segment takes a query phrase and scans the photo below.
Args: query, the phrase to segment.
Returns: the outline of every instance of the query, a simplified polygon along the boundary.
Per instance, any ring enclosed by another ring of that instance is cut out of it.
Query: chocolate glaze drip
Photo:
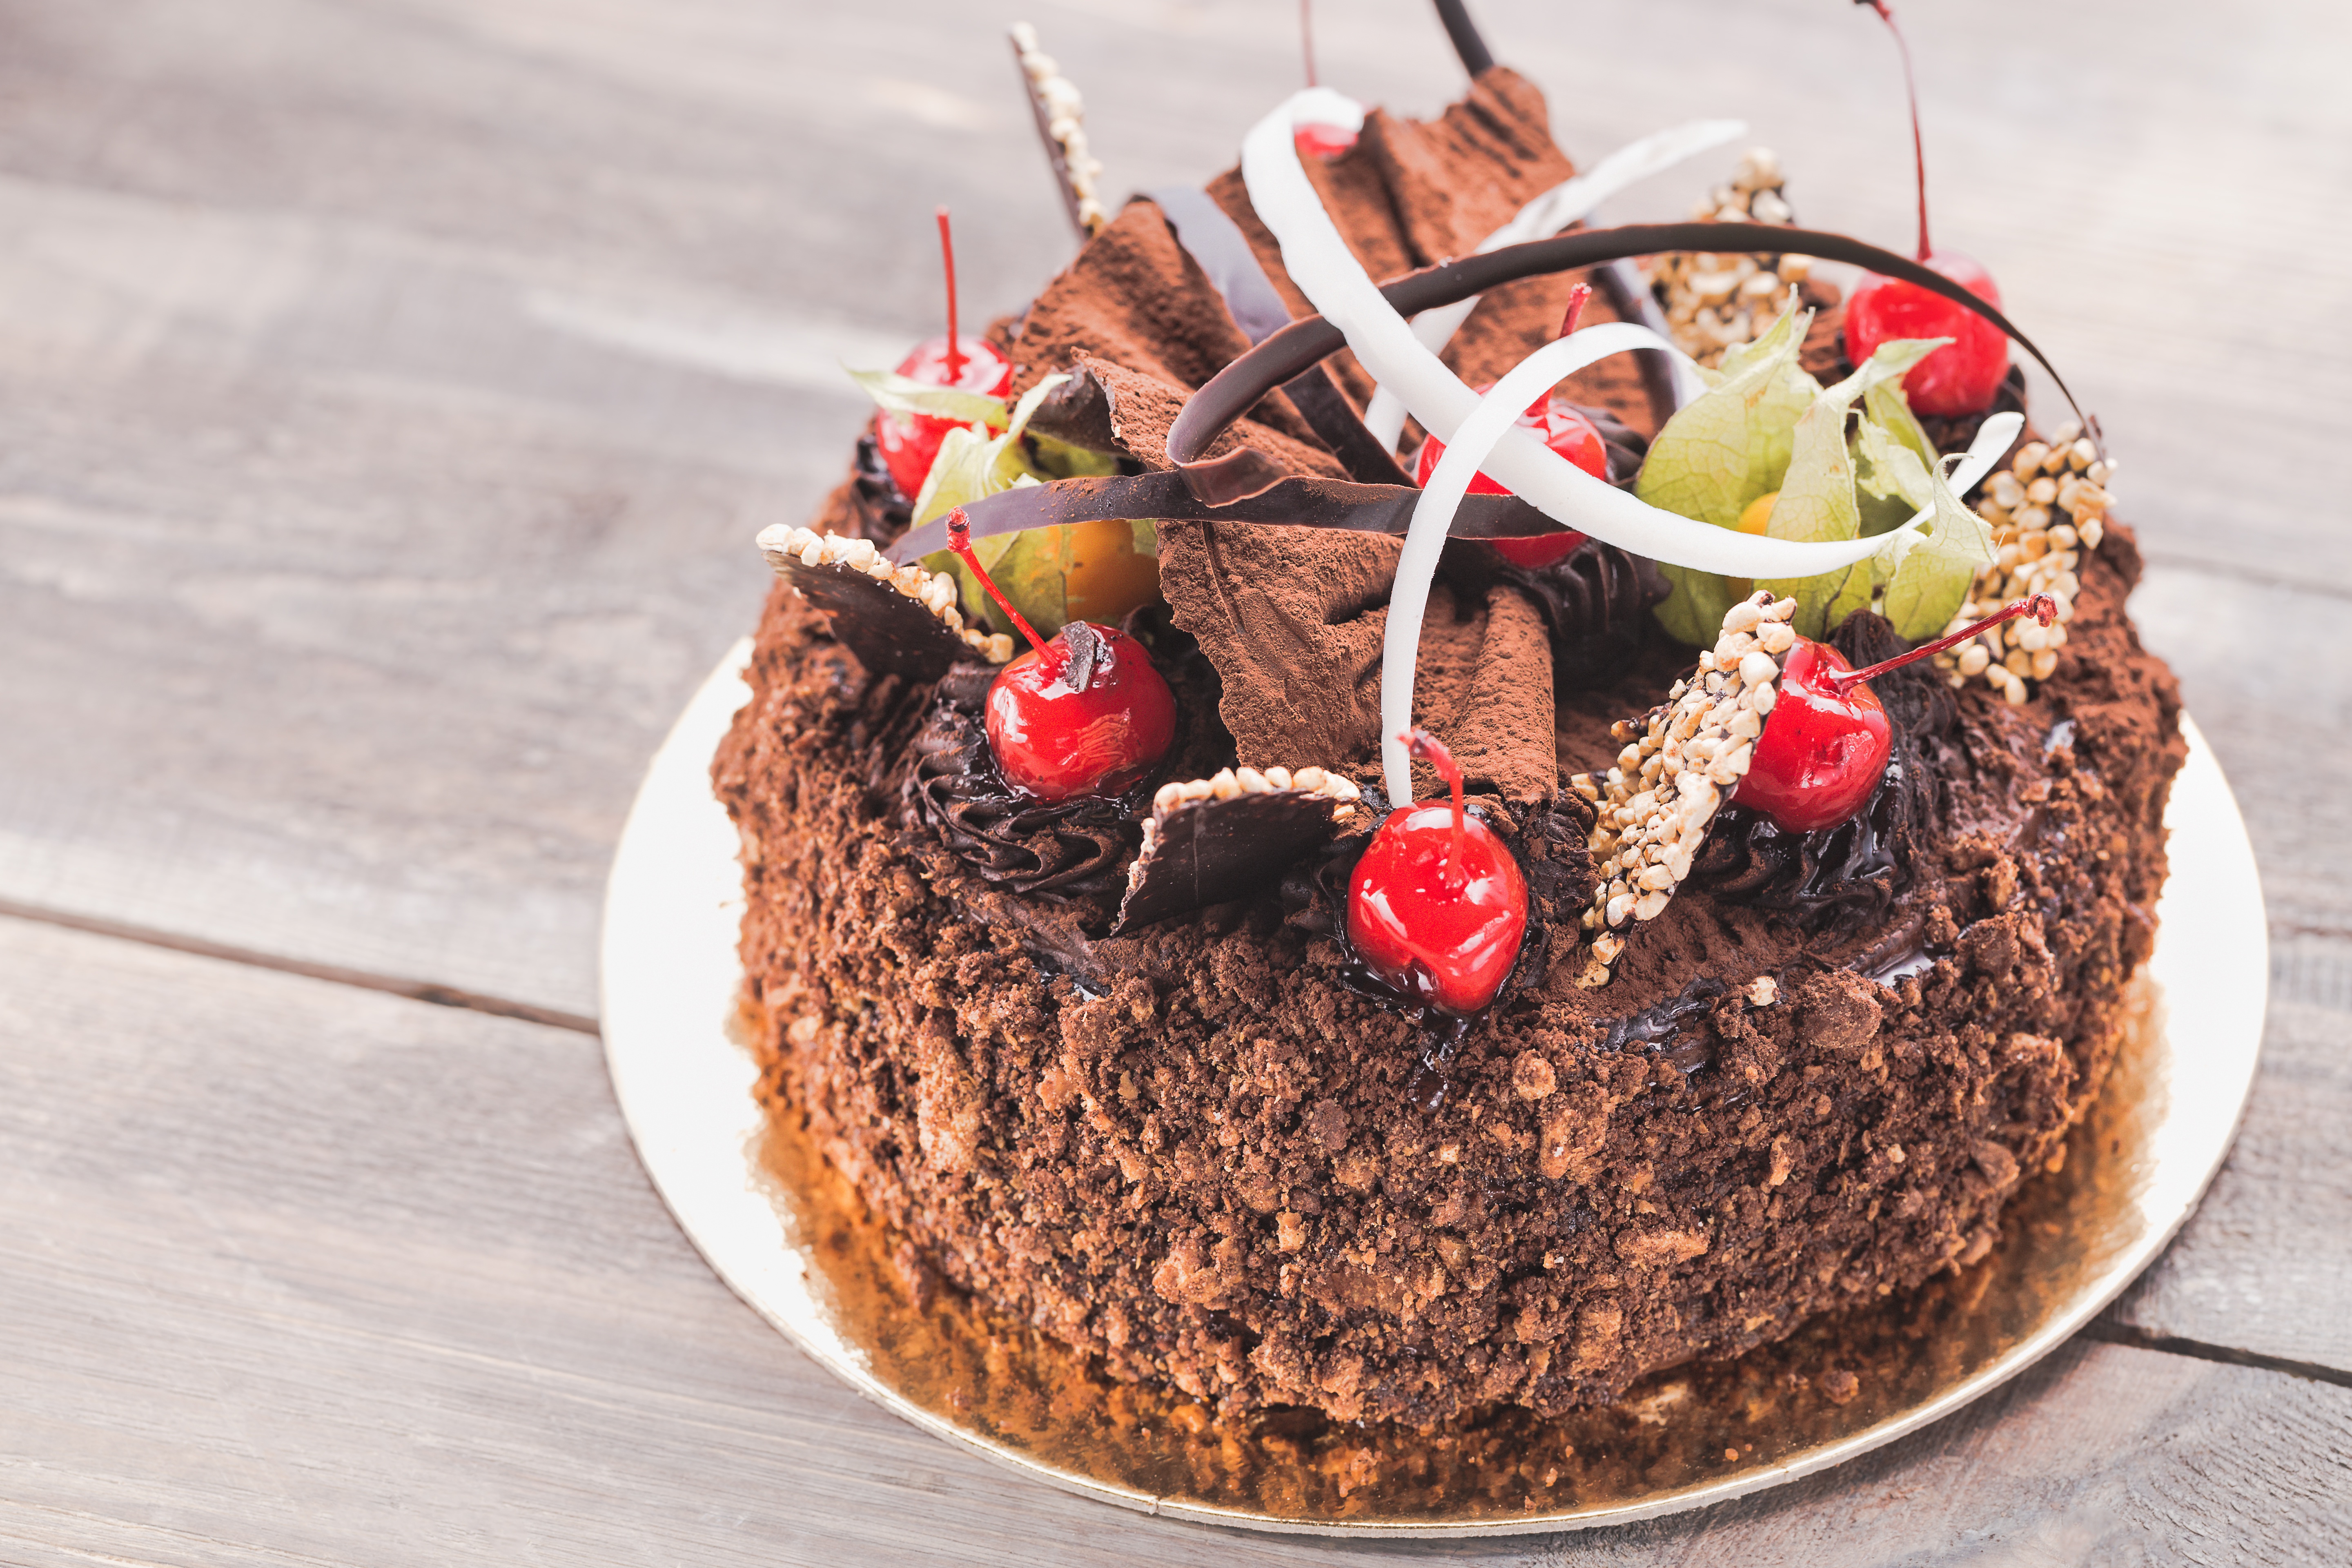
[[[1688,982],[1677,996],[1610,1023],[1599,1048],[1615,1053],[1636,1046],[1664,1060],[1686,1077],[1712,1064],[1715,1055],[1712,1040],[1703,1036],[1682,1037],[1682,1026],[1704,1012],[1727,989],[1722,980],[1700,975]]]
[[[1957,720],[1957,705],[1932,665],[1925,662],[1877,678],[1870,684],[1889,716],[1892,742],[1889,763],[1875,790],[1856,816],[1831,827],[1801,834],[1785,830],[1762,813],[1734,805],[1722,809],[1694,866],[1691,884],[1723,900],[1790,914],[1812,930],[1859,930],[1883,924],[1911,879],[1912,841],[1939,805],[1929,752],[1940,750]],[[1829,640],[1856,668],[1898,654],[1908,646],[1881,616],[1864,610],[1848,617]]]
[[[1505,840],[1527,881],[1530,902],[1527,930],[1513,970],[1486,1008],[1469,1016],[1425,1006],[1389,983],[1356,953],[1346,930],[1349,889],[1357,864],[1370,843],[1371,832],[1352,834],[1297,862],[1284,876],[1279,890],[1288,927],[1337,942],[1348,957],[1340,977],[1349,989],[1415,1021],[1421,1028],[1420,1061],[1404,1091],[1409,1100],[1433,1112],[1444,1104],[1450,1062],[1464,1037],[1486,1016],[1514,1003],[1546,974],[1554,928],[1573,931],[1593,888],[1590,859],[1574,858],[1573,847],[1585,844],[1591,824],[1590,808],[1580,797],[1563,795],[1528,809]],[[1383,792],[1368,785],[1360,810],[1377,828],[1391,810]],[[1467,809],[1491,823],[1496,815],[1475,800]]]
[[[912,520],[912,500],[900,491],[869,428],[856,441],[853,472],[853,493],[860,516],[862,535],[884,548],[904,531]]]

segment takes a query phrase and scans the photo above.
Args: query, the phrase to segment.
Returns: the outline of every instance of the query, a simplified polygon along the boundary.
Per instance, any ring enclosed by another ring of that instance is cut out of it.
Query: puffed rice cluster
[[[1705,365],[1714,366],[1727,348],[1754,340],[1777,319],[1789,289],[1809,276],[1810,258],[1794,255],[1682,253],[1661,255],[1650,263],[1653,281],[1663,286],[1664,314],[1675,343]],[[1795,218],[1783,195],[1784,181],[1775,153],[1758,147],[1744,154],[1730,184],[1717,187],[1697,204],[1692,215],[1695,221],[1743,222],[1790,226]]]
[[[1777,686],[1787,655],[1798,640],[1792,623],[1797,601],[1759,591],[1727,612],[1717,645],[1698,654],[1695,674],[1671,688],[1667,702],[1651,710],[1644,721],[1620,721],[1611,731],[1625,747],[1607,775],[1574,774],[1570,785],[1597,807],[1589,844],[1601,882],[1581,925],[1591,934],[1591,962],[1579,984],[1591,988],[1607,984],[1624,942],[1617,932],[1661,915],[1691,867],[1720,805],[1748,770],[1755,744],[1777,700]]]
[[[1996,560],[1979,570],[1970,598],[1946,629],[1946,636],[2026,595],[2047,593],[2058,602],[2058,619],[2046,628],[2029,616],[2015,618],[1937,656],[1937,662],[1955,688],[1979,678],[2013,704],[2028,700],[2028,680],[2046,680],[2054,673],[2074,610],[2082,552],[2098,547],[2113,499],[2105,485],[2116,465],[2101,456],[2077,423],[2069,421],[2046,442],[2033,441],[2019,448],[2010,468],[1996,473],[1986,482],[1977,510],[1990,527]]]
[[[1048,132],[1060,147],[1071,193],[1076,204],[1078,221],[1089,236],[1101,232],[1108,218],[1097,193],[1103,164],[1092,155],[1083,125],[1084,101],[1075,84],[1060,72],[1056,60],[1040,50],[1037,34],[1031,24],[1020,21],[1010,29],[1022,68],[1046,117]]]

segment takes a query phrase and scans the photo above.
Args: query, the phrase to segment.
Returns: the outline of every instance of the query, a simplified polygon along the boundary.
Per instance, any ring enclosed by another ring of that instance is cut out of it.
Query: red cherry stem
[[[956,385],[960,380],[962,358],[960,344],[956,283],[949,207],[942,205],[935,210],[941,245],[947,303],[947,349],[945,367],[949,385]]]
[[[1429,762],[1452,788],[1453,823],[1446,874],[1450,882],[1459,883],[1462,879],[1462,860],[1465,839],[1465,812],[1463,774],[1448,748],[1427,731],[1415,728],[1398,736],[1412,754]]]
[[[1897,44],[1903,65],[1915,142],[1915,161],[1919,223],[1918,259],[1925,263],[1931,254],[1928,232],[1927,206],[1925,184],[1924,145],[1918,115],[1917,96],[1907,44],[1885,0],[1857,0],[1858,4],[1868,5],[1887,26]]]
[[[962,560],[1009,619],[1035,648],[1043,651],[1045,642],[1001,591],[979,562],[971,543],[971,524],[962,508],[951,510],[946,521],[949,548]]]
[[[1571,334],[1578,327],[1582,311],[1592,292],[1591,286],[1580,281],[1572,289],[1558,336],[1564,338]]]
[[[1318,84],[1311,18],[1311,0],[1300,0],[1299,13],[1307,87],[1313,89]]]
[[[1591,287],[1580,281],[1572,289],[1558,335],[1563,339],[1577,330],[1585,305],[1591,294]],[[1552,394],[1548,389],[1530,403],[1528,411],[1529,415],[1540,415]]]
[[[1842,698],[1853,686],[1963,643],[1991,627],[2028,613],[2045,627],[2056,619],[2057,603],[2051,595],[2038,594],[2014,602],[1967,627],[1865,668],[1819,675],[1814,678]]]

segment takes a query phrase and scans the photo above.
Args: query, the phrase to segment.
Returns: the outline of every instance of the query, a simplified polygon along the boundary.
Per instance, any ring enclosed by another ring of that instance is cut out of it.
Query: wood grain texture
[[[870,8],[719,0],[0,0],[0,899],[589,1014],[603,873],[643,759],[764,591],[751,533],[806,515],[863,416],[836,363],[883,363],[936,325],[929,208],[955,205],[968,314],[1017,309],[1069,250],[992,13],[931,0]],[[584,1037],[0,919],[0,1561],[12,1563],[829,1562],[1317,1562],[1401,1556],[1633,1563],[2346,1561],[2349,1394],[2327,1384],[2105,1344],[2078,1346],[1968,1415],[1850,1468],[1692,1520],[1562,1541],[1402,1552],[1236,1538],[1131,1518],[1013,1482],[864,1406],[789,1351],[712,1280],[646,1188]],[[2310,1],[2253,9],[1988,1],[1904,12],[1919,58],[1940,241],[1975,253],[2105,420],[2153,568],[2137,606],[2240,791],[2273,903],[2277,1007],[2247,1132],[2200,1215],[2113,1318],[2139,1331],[2352,1371],[2340,1282],[2351,1274],[2352,848],[2330,780],[2352,775],[2352,676],[2335,650],[2352,573],[2335,471],[2349,413],[2352,100],[2336,89],[2352,13]],[[1907,154],[1891,48],[1870,18],[1828,0],[1699,0],[1609,7],[1477,0],[1496,51],[1548,89],[1560,140],[1582,159],[1685,117],[1738,113],[1783,155],[1804,218],[1899,245],[1908,232]],[[1052,0],[1031,14],[1082,88],[1111,193],[1209,175],[1297,74],[1290,12],[1239,0]],[[1461,85],[1422,0],[1357,0],[1318,15],[1324,79],[1422,114]],[[1628,196],[1616,217],[1678,216],[1728,156]]]
[[[1593,1534],[1412,1548],[1236,1536],[1134,1516],[1013,1479],[867,1406],[790,1348],[715,1281],[646,1187],[613,1109],[595,1043],[572,1034],[0,919],[0,1560],[13,1563],[837,1563],[941,1561],[1008,1565],[1372,1562],[1404,1555],[1493,1563],[2321,1562],[2352,1545],[2352,1389],[2111,1345],[2078,1344],[1965,1415],[1846,1468],[1694,1517]]]

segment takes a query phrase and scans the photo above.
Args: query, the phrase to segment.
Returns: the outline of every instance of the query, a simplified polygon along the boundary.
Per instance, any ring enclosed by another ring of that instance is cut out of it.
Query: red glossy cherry
[[[1457,1014],[1475,1014],[1492,1002],[1517,961],[1528,914],[1524,876],[1498,836],[1486,824],[1465,814],[1461,773],[1444,745],[1417,729],[1404,737],[1415,753],[1433,762],[1451,786],[1452,801],[1420,803],[1391,813],[1374,835],[1350,879],[1348,939],[1363,962],[1416,1001]]]
[[[1360,132],[1335,124],[1315,122],[1296,127],[1293,138],[1300,156],[1335,157],[1355,147]],[[1307,85],[1312,89],[1317,84],[1310,0],[1300,0],[1300,23],[1303,57]]]
[[[1591,420],[1568,401],[1548,394],[1533,402],[1515,424],[1536,433],[1547,447],[1586,472],[1605,481],[1610,477],[1606,444]],[[1588,536],[1570,530],[1527,537],[1483,542],[1506,562],[1526,569],[1551,565],[1571,553]],[[1412,473],[1415,485],[1425,486],[1446,446],[1433,435],[1425,438],[1414,458]],[[1580,282],[1571,292],[1559,336],[1564,337],[1574,331],[1591,289]],[[1507,489],[1482,471],[1475,473],[1467,489],[1470,494],[1509,494]],[[1475,388],[1482,395],[1492,389],[1492,382]]]
[[[2043,594],[2013,602],[1990,617],[1856,672],[1832,647],[1800,637],[1786,658],[1771,713],[1755,745],[1748,770],[1732,794],[1731,803],[1763,812],[1788,831],[1801,833],[1834,826],[1854,815],[1865,805],[1884,774],[1891,748],[1891,726],[1867,680],[1952,647],[2013,617],[2032,613],[2045,626],[2056,618],[2056,602]]]
[[[1009,393],[1013,373],[1013,363],[982,339],[961,337],[956,374],[950,378],[945,337],[925,340],[897,368],[898,374],[926,384],[1003,397]],[[880,410],[874,419],[874,436],[878,448],[900,492],[910,500],[919,495],[947,431],[960,427],[958,420],[929,416],[906,416]]]
[[[1360,139],[1360,132],[1334,124],[1308,123],[1296,128],[1294,140],[1300,155],[1330,158],[1338,156],[1352,149]]]
[[[928,385],[1002,397],[1008,395],[1013,374],[1013,363],[984,340],[964,336],[958,331],[954,264],[948,208],[936,211],[941,243],[947,300],[947,334],[920,342],[896,369],[898,374]],[[959,427],[959,421],[930,416],[906,416],[885,411],[877,414],[873,427],[877,445],[899,491],[911,501],[919,496],[947,431]]]
[[[1176,711],[1173,695],[1141,646],[1117,629],[1073,620],[1045,641],[996,587],[971,552],[968,520],[960,507],[948,519],[949,542],[1034,647],[1006,666],[992,684],[984,706],[984,729],[997,765],[1009,783],[1041,800],[1058,801],[1081,795],[1118,794],[1142,779],[1164,756],[1174,740]]]
[[[1908,338],[1949,337],[1956,341],[1935,351],[1906,374],[1904,387],[1910,406],[1919,414],[1948,418],[1979,412],[1990,405],[2008,370],[2008,342],[2000,330],[1963,306],[1915,284],[1866,271],[1848,302],[1844,335],[1848,358],[1859,366],[1885,342]],[[1885,0],[1859,0],[1878,14],[1896,40],[1903,66],[1914,138],[1918,228],[1917,259],[1999,310],[2002,300],[1990,275],[1973,259],[1956,252],[1935,252],[1930,242],[1917,95],[1906,43]]]
[[[1852,667],[1832,647],[1801,637],[1786,658],[1771,714],[1756,743],[1748,770],[1730,796],[1732,803],[1761,811],[1790,832],[1808,832],[1842,823],[1860,809],[1881,781],[1891,748],[1891,728],[1882,705],[1866,685],[1844,690],[1821,677],[1849,671]]]
[[[1906,374],[1903,384],[1911,407],[1921,415],[1948,417],[1977,413],[1990,405],[2009,369],[2009,347],[2006,336],[1983,317],[1915,283],[1865,272],[1848,301],[1844,331],[1848,358],[1859,365],[1883,342],[1897,339],[1948,337],[1956,341],[1934,351]],[[1923,258],[1925,265],[1960,284],[1997,310],[2002,307],[1999,289],[1984,268],[1963,255],[1949,251]]]

